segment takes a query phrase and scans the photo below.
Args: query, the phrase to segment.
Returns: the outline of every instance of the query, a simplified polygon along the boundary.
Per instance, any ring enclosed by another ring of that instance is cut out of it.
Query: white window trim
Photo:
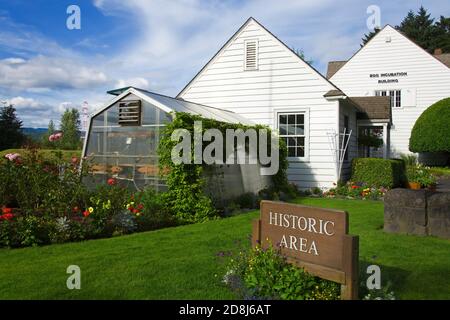
[[[255,39],[246,39],[244,42],[244,57],[243,61],[244,67],[244,71],[255,71],[259,70],[259,42],[257,38],[253,38]],[[249,43],[250,42],[255,42],[256,44],[256,49],[255,56],[256,54],[255,61],[255,68],[247,68],[247,62],[246,64],[247,58],[247,43]]]
[[[273,126],[275,129],[278,136],[279,134],[279,114],[289,113],[296,114],[300,113],[304,114],[304,119],[305,141],[305,148],[304,157],[287,157],[288,161],[293,162],[310,162],[310,119],[309,112],[310,112],[309,108],[275,108],[274,111],[274,119]]]
[[[388,89],[375,89],[374,92],[375,97],[378,90],[379,91],[387,91],[385,92],[394,91],[400,91],[400,98],[401,100],[401,94],[402,96],[401,92],[405,89],[399,88],[390,88]],[[401,101],[400,99],[400,107],[396,107],[396,106],[393,107],[391,106],[392,111],[393,110],[397,110],[402,109],[404,108],[402,99]]]

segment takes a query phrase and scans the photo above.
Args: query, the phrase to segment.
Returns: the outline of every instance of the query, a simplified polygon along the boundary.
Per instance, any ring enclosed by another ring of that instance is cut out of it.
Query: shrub
[[[369,186],[391,188],[403,186],[406,182],[406,172],[403,160],[397,159],[364,158],[354,158],[352,161],[352,175],[351,180],[357,182],[364,183]]]
[[[138,230],[142,231],[146,231],[158,229],[177,225],[176,218],[172,214],[169,208],[166,203],[166,196],[164,193],[160,193],[156,192],[152,187],[148,187],[139,195],[140,202],[143,206],[142,214],[137,219],[138,226]]]
[[[288,263],[278,250],[272,247],[265,249],[257,247],[253,249],[242,251],[230,261],[227,272],[223,278],[223,282],[230,286],[234,291],[244,298],[249,299],[269,299],[300,300],[330,300],[339,299],[340,292],[340,288],[338,284],[330,281],[321,279],[313,276],[302,269]]]
[[[435,103],[425,110],[417,120],[411,132],[411,135],[409,143],[409,150],[413,152],[450,152],[450,125],[449,127],[450,119],[450,98],[446,98]]]

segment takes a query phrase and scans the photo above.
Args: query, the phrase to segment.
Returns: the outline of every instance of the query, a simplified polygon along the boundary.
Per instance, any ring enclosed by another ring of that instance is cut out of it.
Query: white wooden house
[[[164,98],[165,107],[178,105],[195,106],[197,113],[218,113],[238,117],[250,123],[268,125],[287,142],[289,160],[288,179],[302,189],[317,187],[330,188],[340,179],[344,180],[350,176],[351,160],[358,156],[357,129],[378,130],[384,146],[371,155],[386,157],[408,151],[409,133],[417,117],[431,104],[450,95],[450,70],[444,63],[426,52],[388,25],[349,60],[330,63],[326,78],[253,18],[249,18],[183,89],[175,98]],[[131,93],[136,94],[144,91],[126,88],[110,92],[118,97],[102,109],[106,110]],[[94,134],[95,120],[93,116],[87,142]],[[84,157],[90,152],[89,141],[84,147]],[[146,92],[153,100],[161,96]],[[343,153],[344,145],[348,145],[347,151]],[[163,105],[156,105],[166,112]],[[445,62],[446,55],[439,58]]]
[[[385,146],[391,157],[398,157],[402,154],[409,153],[408,145],[412,128],[418,118],[424,110],[432,104],[442,99],[450,96],[450,54],[443,54],[436,51],[434,56],[427,52],[390,25],[386,25],[383,29],[376,34],[371,40],[347,61],[330,61],[327,77],[347,95],[352,96],[391,96],[391,103],[392,119],[388,122],[373,119],[358,122],[359,127],[370,128],[381,128],[387,140]]]

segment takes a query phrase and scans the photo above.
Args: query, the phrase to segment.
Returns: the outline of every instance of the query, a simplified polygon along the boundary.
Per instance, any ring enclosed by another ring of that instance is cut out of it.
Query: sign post
[[[319,277],[336,282],[341,284],[341,298],[347,300],[358,299],[358,272],[359,238],[348,234],[348,213],[344,211],[333,210],[271,201],[261,201],[261,212],[260,219],[254,221],[252,240],[253,246],[260,245],[263,249],[271,245],[278,247],[289,262],[303,268],[308,272]]]

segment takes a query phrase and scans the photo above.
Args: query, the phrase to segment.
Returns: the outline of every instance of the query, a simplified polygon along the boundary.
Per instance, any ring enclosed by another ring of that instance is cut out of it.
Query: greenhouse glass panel
[[[142,125],[129,125],[123,126],[118,124],[119,118],[119,104],[125,101],[120,101],[93,118],[86,148],[86,156],[91,166],[91,171],[94,176],[94,183],[106,182],[111,177],[115,178],[128,187],[140,189],[146,186],[151,185],[158,189],[165,189],[165,182],[159,175],[157,151],[161,132],[166,124],[171,120],[171,116],[148,102],[141,101],[142,105],[141,113]]]

